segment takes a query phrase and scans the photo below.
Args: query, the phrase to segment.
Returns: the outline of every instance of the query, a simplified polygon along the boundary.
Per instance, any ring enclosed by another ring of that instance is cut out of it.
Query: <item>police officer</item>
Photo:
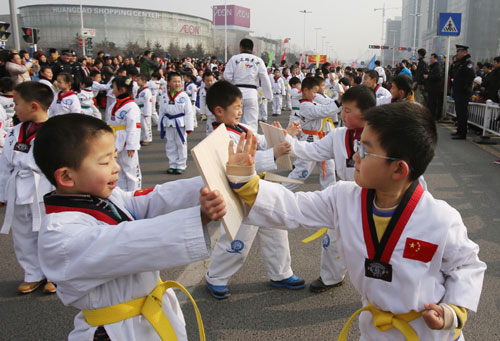
[[[258,126],[258,119],[259,109],[257,88],[259,87],[259,79],[262,89],[264,98],[271,100],[272,96],[271,83],[267,73],[266,67],[263,60],[257,56],[253,55],[253,44],[252,40],[246,38],[241,40],[240,45],[240,53],[231,57],[226,66],[224,73],[224,79],[237,86],[242,91],[242,104],[243,114],[240,122],[248,125],[255,132],[257,132]]]
[[[453,67],[453,96],[455,100],[455,110],[457,118],[457,129],[456,133],[452,134],[452,139],[461,140],[466,139],[468,114],[468,103],[471,99],[472,91],[472,84],[475,76],[474,69],[474,65],[468,52],[468,47],[463,45],[456,45],[457,53],[457,59]]]
[[[72,72],[72,68],[70,62],[71,54],[69,50],[62,50],[61,55],[58,59],[58,60],[54,62],[52,67],[53,75],[53,79],[56,80],[59,73],[64,72],[71,74]]]

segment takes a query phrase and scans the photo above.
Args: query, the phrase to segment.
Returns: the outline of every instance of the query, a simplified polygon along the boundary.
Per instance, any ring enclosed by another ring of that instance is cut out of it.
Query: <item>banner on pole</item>
[[[269,60],[268,65],[268,67],[272,67],[273,62],[274,58],[274,52],[269,52],[268,55]]]

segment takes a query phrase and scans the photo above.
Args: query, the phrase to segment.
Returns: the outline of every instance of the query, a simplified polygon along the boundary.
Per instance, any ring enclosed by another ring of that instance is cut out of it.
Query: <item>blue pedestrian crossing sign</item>
[[[440,13],[439,17],[438,30],[438,36],[459,36],[461,31],[461,21],[462,13]]]

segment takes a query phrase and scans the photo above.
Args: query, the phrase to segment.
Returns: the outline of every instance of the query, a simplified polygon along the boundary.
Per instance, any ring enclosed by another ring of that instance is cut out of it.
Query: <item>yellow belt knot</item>
[[[122,130],[126,130],[127,126],[125,125],[115,125],[117,126],[110,125],[110,127],[113,131],[113,135],[117,136],[116,135],[116,131]]]
[[[371,312],[374,326],[378,331],[386,331],[395,328],[401,332],[408,341],[418,341],[419,339],[415,331],[408,322],[410,322],[418,318],[422,315],[422,312],[411,311],[407,313],[399,314],[394,314],[391,312],[383,311],[378,309],[368,302],[368,305],[359,309],[352,315],[344,326],[337,340],[340,341],[347,341],[348,333],[351,325],[356,316],[358,316],[361,312],[366,311]]]

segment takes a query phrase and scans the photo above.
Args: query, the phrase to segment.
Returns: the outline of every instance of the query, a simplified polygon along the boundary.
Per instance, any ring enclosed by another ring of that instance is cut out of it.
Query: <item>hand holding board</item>
[[[268,124],[260,121],[260,126],[265,137],[268,147],[271,148],[285,141],[286,141],[283,129]],[[283,155],[277,158],[276,160],[278,167],[288,170],[293,170],[291,159],[289,154],[287,155]]]

